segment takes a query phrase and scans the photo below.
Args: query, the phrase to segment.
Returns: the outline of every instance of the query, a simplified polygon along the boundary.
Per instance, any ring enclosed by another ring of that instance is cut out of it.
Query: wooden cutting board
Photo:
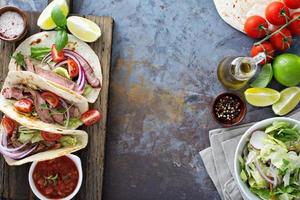
[[[89,141],[86,148],[74,154],[81,156],[80,157],[82,162],[83,174],[83,182],[80,190],[74,199],[100,200],[102,196],[102,187],[104,163],[105,137],[106,133],[107,111],[110,67],[111,60],[113,21],[112,17],[84,16],[98,24],[102,31],[102,37],[90,45],[99,57],[102,69],[103,77],[103,83],[99,99],[90,107],[94,107],[100,110],[103,116],[102,121],[88,128],[83,128],[89,134]],[[37,199],[33,194],[30,189],[28,181],[28,173],[30,164],[26,164],[21,166],[12,167],[7,165],[2,156],[0,156],[0,199],[24,200],[31,199]],[[5,42],[0,40],[0,85],[1,87],[7,75],[10,58],[15,49],[20,42],[14,43]],[[40,31],[39,27],[36,24],[38,17],[40,13],[32,12],[28,12],[29,22],[29,31],[27,35],[24,39],[29,36]]]

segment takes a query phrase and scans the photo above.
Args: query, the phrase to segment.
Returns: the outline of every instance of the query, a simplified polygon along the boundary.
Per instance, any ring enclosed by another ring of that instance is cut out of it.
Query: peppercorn
[[[215,101],[214,108],[213,107],[214,111],[215,114],[218,119],[219,120],[225,123],[229,123],[233,121],[234,119],[238,118],[240,114],[242,109],[242,105],[239,99],[234,96],[226,95],[225,95]]]

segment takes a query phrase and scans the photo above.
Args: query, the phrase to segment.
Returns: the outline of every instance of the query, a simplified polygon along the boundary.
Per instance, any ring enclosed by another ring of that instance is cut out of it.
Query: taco
[[[34,125],[30,125],[30,127],[18,123],[19,119],[13,120],[6,116],[5,115],[1,121],[0,130],[0,152],[4,157],[6,161],[9,165],[19,165],[30,162],[35,161],[39,161],[51,159],[58,157],[77,151],[86,147],[88,140],[88,136],[86,132],[79,130],[53,130],[46,127],[34,127]]]
[[[77,129],[82,123],[80,120],[81,115],[88,111],[88,103],[85,98],[79,95],[71,94],[47,83],[44,79],[39,76],[29,72],[20,71],[9,72],[2,89],[0,97],[0,110],[11,119],[17,119],[21,124],[25,124],[30,128],[31,126],[36,127],[47,127],[54,130]]]
[[[73,94],[78,94],[84,96],[90,103],[94,103],[99,95],[101,89],[102,79],[101,65],[98,57],[88,44],[78,39],[72,35],[68,34],[68,43],[64,49],[58,52],[54,44],[56,32],[54,30],[49,32],[42,32],[35,34],[28,38],[19,45],[15,51],[9,64],[9,70],[12,71],[20,71],[19,70],[31,72],[40,76],[51,84],[63,90]]]

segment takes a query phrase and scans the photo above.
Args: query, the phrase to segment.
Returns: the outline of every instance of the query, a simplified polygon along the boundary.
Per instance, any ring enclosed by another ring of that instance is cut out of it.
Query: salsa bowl
[[[77,169],[78,173],[76,171],[77,179],[76,177],[77,182],[75,185],[71,182],[73,190],[69,190],[69,194],[68,195],[63,197],[59,197],[58,199],[63,200],[71,200],[78,192],[81,186],[82,182],[83,175],[82,174],[82,167],[80,158],[78,156],[71,154],[59,158],[61,158],[66,157],[70,159],[75,165]],[[57,199],[56,197],[54,198],[45,196],[38,188],[38,182],[34,177],[35,170],[39,162],[33,162],[30,167],[29,172],[28,178],[30,187],[34,194],[40,199],[46,200],[50,200]],[[49,178],[49,181],[53,181],[58,180],[56,174],[56,178],[53,176]],[[70,172],[72,171],[72,167],[66,167],[65,171]],[[50,182],[54,184],[51,186],[58,185],[59,188],[59,183]],[[48,181],[48,177],[46,178],[46,176],[44,181]],[[61,175],[63,180],[63,174],[60,174],[60,177]],[[48,188],[44,188],[45,192]],[[67,164],[64,161],[63,165]],[[41,161],[44,162],[48,162],[46,161]],[[71,175],[71,177],[75,177],[73,176]],[[74,164],[73,167],[74,169]]]

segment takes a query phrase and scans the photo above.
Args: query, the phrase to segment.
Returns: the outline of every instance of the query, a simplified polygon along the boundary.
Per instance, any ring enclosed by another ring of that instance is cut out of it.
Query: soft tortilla
[[[80,95],[73,95],[54,86],[49,84],[41,77],[35,74],[25,71],[10,71],[4,83],[3,88],[10,87],[20,84],[26,85],[34,89],[37,88],[48,91],[52,92],[77,106],[81,113],[87,112],[88,108],[88,103],[84,97]],[[54,124],[46,123],[38,119],[28,117],[15,111],[12,101],[4,98],[1,90],[0,101],[0,109],[4,114],[17,121],[21,124],[25,124],[27,127],[32,128],[37,127],[40,129],[44,127],[48,127],[50,129],[54,131],[59,131],[66,130],[67,128],[56,123]],[[69,127],[69,129],[75,129],[79,126],[75,127]]]
[[[247,18],[253,15],[258,15],[264,17],[265,17],[265,9],[269,3],[273,2],[274,1],[279,1],[277,0],[214,0],[214,3],[216,7],[219,14],[224,21],[236,29],[242,32],[244,32],[244,24]],[[299,9],[291,11],[294,12],[299,11]]]
[[[72,35],[68,34],[68,43],[65,48],[73,50],[77,52],[87,60],[93,69],[96,76],[100,81],[102,86],[102,76],[101,65],[98,57],[91,47],[87,44]],[[30,56],[30,47],[51,47],[55,40],[56,31],[44,31],[46,32],[41,32],[33,35],[29,37],[20,44],[15,51],[13,55],[16,55],[20,51],[23,55]],[[87,98],[88,102],[93,103],[95,102],[99,95],[101,88],[93,88],[93,89],[86,98]],[[14,58],[11,58],[9,65],[9,71],[21,70],[19,64],[18,66]],[[45,79],[52,84],[59,87],[60,89],[65,90],[73,94],[77,93],[73,91],[63,87],[49,80]]]
[[[70,135],[75,136],[77,140],[77,144],[75,146],[71,147],[63,147],[59,149],[51,150],[46,151],[34,154],[19,160],[15,160],[5,156],[4,157],[8,165],[12,166],[15,165],[21,165],[30,162],[36,161],[40,161],[52,159],[65,155],[75,152],[86,147],[88,142],[88,135],[85,131],[79,130],[53,130],[48,127],[39,128],[37,127],[33,127],[34,126],[30,125],[30,128],[37,129],[49,132],[53,132],[64,135]],[[3,126],[0,126],[0,132],[4,134],[7,134],[4,131]],[[20,122],[17,117],[15,121]],[[22,125],[29,127],[25,124]]]

